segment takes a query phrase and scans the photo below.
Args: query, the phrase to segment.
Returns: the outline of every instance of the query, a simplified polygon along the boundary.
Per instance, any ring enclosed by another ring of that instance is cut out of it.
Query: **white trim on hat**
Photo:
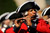
[[[50,7],[46,8],[42,12],[41,16],[42,16],[42,14],[43,14],[43,16],[45,15],[48,9],[50,9]],[[44,14],[43,13],[44,13]]]
[[[42,11],[41,16],[44,16],[42,15],[46,10],[47,8],[46,8]]]
[[[22,6],[27,3],[30,2],[35,2],[33,1],[28,1],[24,2],[20,7],[19,5],[18,12],[19,12]]]
[[[44,16],[49,8],[50,10],[50,7],[48,7],[44,13]]]
[[[8,12],[4,13],[0,16],[0,19],[6,15],[8,15],[10,13]]]
[[[18,13],[18,7],[16,10],[16,13]]]
[[[8,18],[15,13],[17,12],[15,11],[12,12],[8,15],[4,18],[6,19],[10,19]]]

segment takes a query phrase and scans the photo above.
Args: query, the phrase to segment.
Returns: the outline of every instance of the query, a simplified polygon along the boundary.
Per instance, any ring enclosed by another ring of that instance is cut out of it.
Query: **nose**
[[[33,14],[36,14],[36,11],[32,11]]]
[[[32,11],[33,15],[37,14],[36,13],[36,11]]]

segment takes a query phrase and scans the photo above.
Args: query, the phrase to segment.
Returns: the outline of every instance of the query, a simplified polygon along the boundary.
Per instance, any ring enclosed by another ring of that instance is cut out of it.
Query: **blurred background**
[[[7,12],[11,12],[16,10],[18,6],[19,6],[26,1],[28,0],[0,0],[0,15],[3,13]],[[45,8],[49,6],[50,6],[50,0],[33,0],[40,6],[41,10],[40,8],[41,11]]]

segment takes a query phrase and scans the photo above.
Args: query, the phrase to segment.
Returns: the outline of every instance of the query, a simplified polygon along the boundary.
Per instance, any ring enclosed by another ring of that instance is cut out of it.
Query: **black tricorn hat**
[[[16,11],[14,11],[10,13],[6,18],[6,19],[10,19],[11,20],[23,17],[23,15],[19,13],[16,13]]]
[[[42,13],[42,16],[49,15],[50,15],[50,7],[46,8],[45,8]]]
[[[28,1],[24,3],[18,8],[17,12],[18,10],[19,13],[24,12],[30,10],[28,9],[33,9],[40,10],[40,7],[34,2]]]
[[[0,16],[0,22],[4,21],[5,19],[6,21],[5,17],[10,13],[8,12],[4,13]]]

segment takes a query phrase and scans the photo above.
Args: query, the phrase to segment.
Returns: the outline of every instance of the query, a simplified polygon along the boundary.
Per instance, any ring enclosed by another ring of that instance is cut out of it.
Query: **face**
[[[42,19],[47,20],[48,18],[48,16],[46,15],[42,17],[44,18]]]
[[[4,24],[9,25],[10,24],[10,20],[8,19],[4,21]]]
[[[50,22],[50,18],[49,17],[46,21]]]
[[[44,19],[50,23],[50,18],[47,14],[44,18],[46,18]]]
[[[37,12],[33,10],[35,9],[31,9],[28,11],[28,15],[32,17],[33,15],[34,17],[36,13]]]

